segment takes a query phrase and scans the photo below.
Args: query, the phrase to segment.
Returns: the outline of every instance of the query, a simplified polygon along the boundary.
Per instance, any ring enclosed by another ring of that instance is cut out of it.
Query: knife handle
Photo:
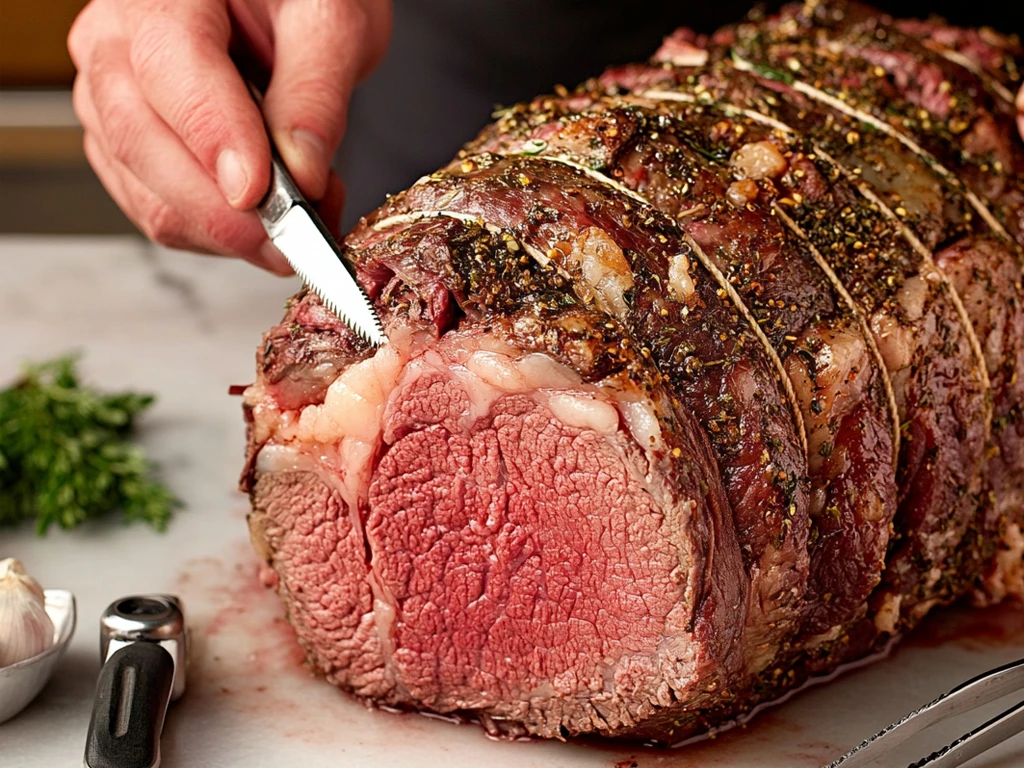
[[[160,764],[160,741],[174,680],[174,662],[172,656],[160,645],[150,642],[135,642],[121,648],[112,654],[101,668],[87,740],[84,765],[88,768],[157,768]]]
[[[264,122],[271,155],[271,177],[269,189],[257,206],[257,211],[266,226],[271,227],[277,225],[292,206],[301,205],[315,217],[317,212],[307,203],[287,169],[270,133],[269,127]],[[257,87],[250,81],[246,81],[247,87],[262,116],[262,95]]]

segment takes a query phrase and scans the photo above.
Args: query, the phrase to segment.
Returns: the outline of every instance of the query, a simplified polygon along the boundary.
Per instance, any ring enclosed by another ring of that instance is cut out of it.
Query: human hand
[[[321,213],[332,227],[339,219],[344,196],[340,179],[330,169],[330,161],[343,135],[348,102],[355,85],[372,70],[385,51],[391,23],[391,0],[91,0],[75,21],[68,38],[69,51],[78,70],[73,93],[74,108],[85,130],[84,148],[90,164],[121,209],[151,240],[171,247],[239,257],[282,275],[292,270],[268,239],[253,209],[269,187],[270,153],[263,120],[228,52],[236,43],[271,74],[262,109],[281,155],[304,195],[320,204]]]
[[[1022,86],[1018,94],[1016,103],[1018,111],[1017,124],[1022,137],[1024,139],[1024,86]]]

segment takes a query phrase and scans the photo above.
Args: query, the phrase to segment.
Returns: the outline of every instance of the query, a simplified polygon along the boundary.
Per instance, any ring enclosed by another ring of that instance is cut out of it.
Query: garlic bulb
[[[26,573],[21,562],[13,558],[0,560],[0,668],[33,657],[50,647],[54,641],[54,625],[45,610],[44,592],[38,582]]]

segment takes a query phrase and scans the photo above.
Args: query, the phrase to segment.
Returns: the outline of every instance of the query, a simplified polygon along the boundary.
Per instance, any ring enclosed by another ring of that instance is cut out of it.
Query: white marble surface
[[[111,521],[37,539],[29,528],[0,530],[0,556],[19,556],[46,586],[72,588],[79,598],[80,628],[51,685],[23,714],[0,727],[0,767],[43,768],[80,765],[98,662],[97,616],[117,596],[142,591],[173,591],[184,597],[196,639],[187,695],[172,709],[164,739],[165,768],[381,766],[509,767],[572,766],[695,768],[818,768],[867,735],[966,678],[1024,654],[1024,613],[1018,609],[948,615],[932,623],[894,657],[802,694],[746,727],[694,748],[665,752],[553,743],[494,743],[474,727],[459,727],[417,716],[372,712],[303,672],[275,597],[258,586],[244,522],[246,499],[234,489],[242,460],[243,432],[238,399],[226,396],[228,385],[251,381],[254,351],[261,332],[279,318],[283,302],[295,285],[238,263],[159,251],[133,239],[0,238],[0,381],[9,381],[22,360],[39,360],[77,348],[83,352],[83,372],[106,388],[137,388],[157,392],[160,400],[143,421],[143,442],[163,466],[165,480],[186,503],[165,535]],[[1019,737],[974,763],[979,768],[1007,768],[1024,764],[1024,738]],[[899,767],[963,729],[964,720],[891,757]]]

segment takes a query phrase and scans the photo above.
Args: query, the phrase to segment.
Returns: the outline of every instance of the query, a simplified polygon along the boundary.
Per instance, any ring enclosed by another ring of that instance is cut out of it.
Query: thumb
[[[275,142],[289,170],[304,194],[313,201],[321,199],[327,190],[331,159],[343,136],[349,100],[356,84],[384,48],[390,24],[389,3],[378,0],[337,0],[330,2],[301,0],[281,4],[275,23],[275,48],[272,75],[264,100],[263,109]]]

